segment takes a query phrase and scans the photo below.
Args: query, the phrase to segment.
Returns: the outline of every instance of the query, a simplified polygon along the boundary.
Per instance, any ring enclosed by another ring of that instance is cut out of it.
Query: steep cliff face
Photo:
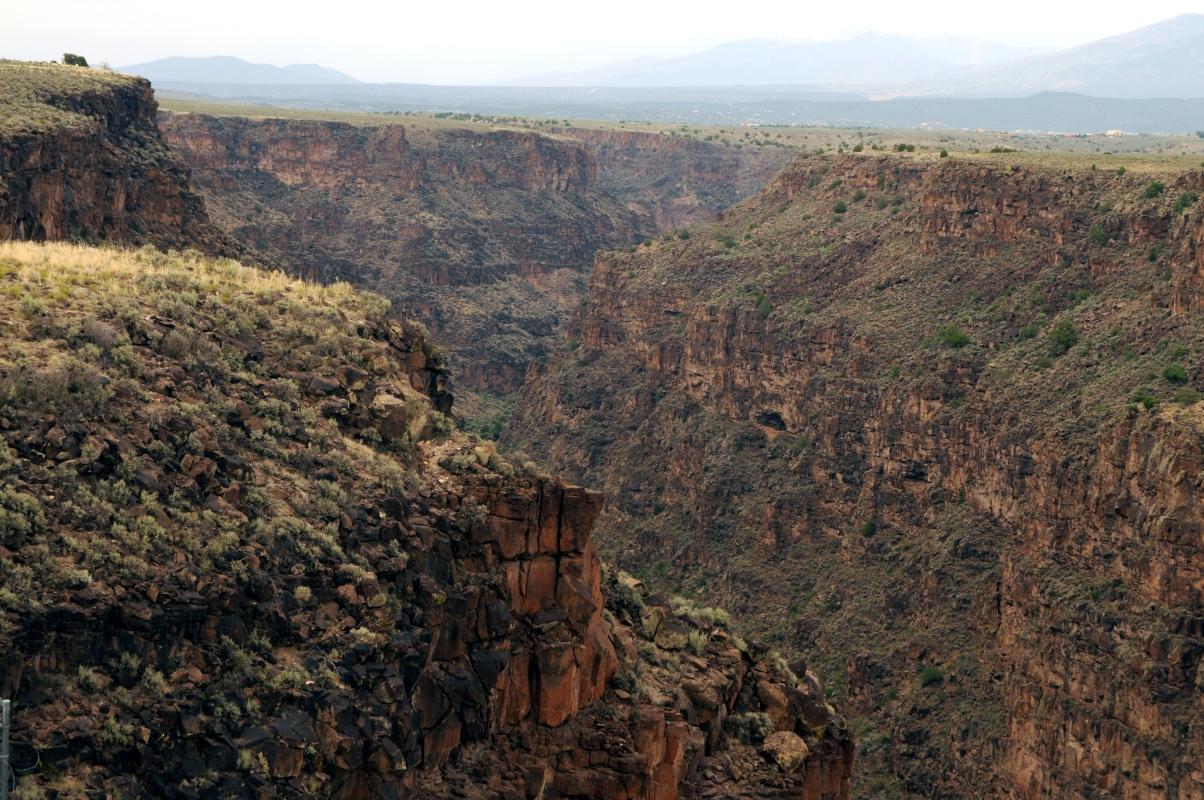
[[[624,247],[637,238],[636,216],[596,186],[594,161],[584,146],[570,140],[520,131],[477,132],[451,129],[410,131],[399,125],[367,127],[324,121],[225,118],[191,114],[162,114],[159,123],[169,144],[190,167],[217,221],[239,241],[301,275],[322,281],[347,280],[375,290],[395,301],[399,311],[428,325],[453,358],[461,388],[505,394],[518,388],[529,364],[544,357],[552,334],[573,305],[584,273],[598,249]]]
[[[712,221],[722,211],[758,192],[789,164],[795,153],[794,148],[739,147],[662,133],[579,127],[554,129],[587,145],[597,162],[598,184],[621,200],[643,220],[649,236]]]
[[[192,114],[162,114],[159,121],[168,142],[191,168],[218,222],[244,244],[307,277],[328,281],[341,278],[378,291],[396,301],[400,311],[427,324],[451,355],[461,389],[503,396],[520,387],[530,365],[545,361],[562,322],[575,307],[595,254],[714,217],[719,211],[764,186],[788,161],[787,150],[728,147],[667,135],[575,128],[555,129],[552,136],[516,130],[480,131],[352,125],[323,121],[222,118]]]
[[[863,747],[860,794],[933,796],[1200,798],[1204,566],[1201,555],[1204,405],[1199,401],[1204,335],[1199,315],[1200,173],[1158,175],[873,157],[800,160],[761,195],[690,238],[600,257],[575,331],[576,349],[524,399],[509,436],[612,497],[602,523],[608,554],[651,580],[707,593],[813,659],[822,676],[840,686]]]
[[[445,375],[415,328],[384,317],[383,301],[339,287],[324,289],[220,261],[134,251],[8,243],[0,247],[0,333],[0,692],[16,701],[14,736],[23,785],[62,797],[616,798],[737,797],[830,800],[847,797],[853,746],[813,675],[737,638],[714,609],[671,608],[622,575],[606,578],[611,606],[604,607],[602,570],[590,533],[601,499],[592,492],[518,471],[479,440],[447,431]],[[60,282],[53,310],[42,299],[47,270]]]
[[[233,245],[208,223],[200,197],[189,186],[187,172],[164,144],[155,124],[156,105],[149,83],[141,79],[95,70],[55,65],[0,61],[0,239],[109,241],[165,247],[198,247],[210,252],[234,252]]]

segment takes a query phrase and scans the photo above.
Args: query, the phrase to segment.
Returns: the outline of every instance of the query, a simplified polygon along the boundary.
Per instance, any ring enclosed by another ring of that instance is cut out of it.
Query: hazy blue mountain
[[[355,78],[333,69],[314,64],[296,64],[280,67],[274,65],[253,63],[231,56],[214,56],[210,57],[171,57],[149,62],[121,67],[119,71],[145,77],[155,84],[203,83],[208,84],[247,84],[268,85],[283,84],[344,85],[360,83]]]
[[[943,80],[913,87],[913,94],[940,93],[953,95],[1004,96],[1026,95],[1041,91],[1065,91],[1096,96],[1125,97],[1204,97],[1204,14],[1185,14],[1150,26],[1054,53],[1029,57],[1007,64],[961,70],[957,73],[943,76]]]
[[[846,40],[826,42],[793,42],[758,39],[734,42],[676,58],[642,58],[572,73],[559,73],[533,76],[517,82],[523,86],[667,86],[868,85],[875,86],[896,85],[940,74],[958,66],[993,64],[1033,52],[972,37],[945,37],[922,39],[890,34],[866,33]]]

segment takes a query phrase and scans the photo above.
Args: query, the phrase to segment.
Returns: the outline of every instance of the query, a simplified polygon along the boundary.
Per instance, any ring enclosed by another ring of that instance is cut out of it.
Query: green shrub
[[[1179,195],[1173,205],[1173,210],[1176,214],[1181,213],[1196,202],[1199,198],[1199,194],[1194,191],[1188,191]]]
[[[859,202],[864,199],[866,195],[865,191],[859,189],[854,192],[852,198],[853,202]]]
[[[846,203],[842,201],[839,201],[833,205],[833,212],[838,215],[846,213],[848,209],[848,207]]]
[[[1200,392],[1192,387],[1181,387],[1175,391],[1172,397],[1173,401],[1179,404],[1186,405],[1190,405],[1199,402],[1202,396]]]
[[[1048,337],[1049,351],[1052,356],[1059,356],[1065,354],[1078,342],[1078,334],[1072,323],[1068,320],[1063,319],[1055,323],[1050,330]]]
[[[1018,340],[1025,341],[1034,338],[1039,330],[1039,325],[1035,322],[1030,322],[1019,329],[1017,336]]]
[[[691,235],[689,229],[681,229],[677,231],[677,237],[682,240],[688,240]]]
[[[951,323],[937,327],[936,335],[939,342],[950,348],[960,348],[965,346],[970,343],[970,338],[955,325]]]
[[[876,533],[878,528],[876,521],[871,519],[862,525],[860,531],[863,536],[867,538],[873,537]]]
[[[1143,388],[1136,391],[1132,397],[1132,402],[1137,405],[1144,407],[1147,411],[1153,409],[1158,403],[1157,398],[1148,390]]]
[[[939,157],[942,158],[948,158],[949,154],[947,150],[943,148],[940,150]]]
[[[33,495],[18,491],[11,487],[0,487],[0,544],[7,546],[18,545],[27,537],[46,525],[46,519],[40,500]]]
[[[769,316],[772,312],[773,308],[766,296],[762,294],[758,298],[756,304],[756,310],[759,317],[764,318]]]
[[[1162,195],[1165,191],[1165,185],[1160,181],[1155,180],[1146,185],[1143,191],[1144,198],[1153,199]]]
[[[769,715],[763,712],[747,712],[730,716],[726,721],[725,726],[729,734],[745,744],[760,744],[773,729],[773,723]]]
[[[64,53],[62,61],[63,64],[73,66],[88,67],[88,63],[85,57],[71,53]]]
[[[942,673],[938,668],[931,666],[926,666],[920,672],[920,682],[922,687],[929,687],[938,685],[944,682],[944,677]]]
[[[715,239],[725,247],[725,248],[730,249],[736,246],[737,240],[735,236],[730,233],[722,232],[715,235]]]
[[[1090,227],[1087,233],[1087,237],[1090,242],[1099,246],[1106,246],[1110,239],[1108,232],[1098,223],[1093,223]]]
[[[1162,374],[1164,379],[1171,383],[1180,384],[1185,384],[1188,378],[1187,373],[1184,367],[1177,364],[1172,364],[1164,369]]]

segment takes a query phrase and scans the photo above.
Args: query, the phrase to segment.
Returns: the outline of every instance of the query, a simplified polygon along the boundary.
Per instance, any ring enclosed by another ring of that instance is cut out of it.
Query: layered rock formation
[[[4,350],[0,376],[0,690],[16,702],[14,732],[23,791],[60,797],[617,798],[736,797],[832,800],[847,797],[853,745],[814,677],[737,638],[714,609],[670,608],[629,579],[611,578],[612,606],[604,608],[601,566],[589,533],[601,502],[595,493],[517,471],[482,441],[448,431],[443,373],[416,328],[386,318],[379,298],[284,279],[229,262],[134,251],[10,244],[0,247]],[[53,311],[38,303],[47,270],[64,286]]]
[[[228,118],[194,114],[162,114],[159,121],[168,142],[192,170],[217,222],[242,243],[300,275],[323,281],[348,280],[394,299],[399,311],[427,325],[449,353],[470,411],[479,416],[494,406],[477,402],[476,393],[505,396],[519,389],[530,365],[545,361],[562,322],[576,305],[595,254],[714,216],[718,211],[762,187],[786,162],[786,150],[736,149],[675,136],[569,128],[545,134],[519,130],[477,131],[407,125],[358,126],[332,121]]]
[[[0,239],[108,241],[136,244],[148,243],[165,248],[189,246],[216,253],[232,253],[236,249],[217,229],[208,224],[201,199],[189,186],[187,172],[164,144],[156,128],[156,104],[148,81],[103,71],[44,64],[0,61]]]
[[[840,687],[863,745],[861,796],[1198,798],[1204,795],[1201,741],[1204,575],[1201,571],[1204,329],[1200,320],[1200,173],[1154,175],[974,162],[852,156],[801,159],[761,195],[690,238],[600,257],[573,335],[579,344],[526,396],[508,436],[577,478],[605,488],[612,499],[601,523],[609,556],[661,586],[680,586],[717,598],[768,635],[813,657],[823,677]]]
[[[737,147],[668,133],[617,130],[578,126],[553,130],[585,143],[597,162],[597,180],[600,185],[638,214],[650,236],[712,221],[719,213],[763,189],[795,156],[794,148]]]
[[[250,248],[299,275],[326,282],[345,279],[394,299],[399,311],[428,325],[452,356],[462,388],[501,394],[517,389],[530,362],[544,358],[551,336],[574,303],[583,274],[598,250],[627,246],[638,237],[638,219],[596,185],[594,161],[582,144],[525,131],[411,130],[399,125],[368,127],[325,121],[226,118],[194,114],[162,114],[159,122],[167,141],[191,169],[217,223]]]

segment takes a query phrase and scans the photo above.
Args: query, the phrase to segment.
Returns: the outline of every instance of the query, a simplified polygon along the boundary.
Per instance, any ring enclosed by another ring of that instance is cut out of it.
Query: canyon
[[[6,63],[1,115],[0,238],[142,246],[140,250],[13,244],[0,251],[0,573],[0,678],[23,709],[18,732],[50,766],[33,779],[54,796],[608,798],[1125,798],[1192,800],[1204,797],[1204,562],[1202,558],[1204,171],[1173,161],[1060,153],[901,151],[812,152],[583,125],[521,129],[400,117],[382,123],[158,112],[147,83],[102,72]]]
[[[667,229],[705,220],[764,185],[788,159],[786,151],[741,150],[662,134],[555,128],[547,132],[424,126],[420,121],[368,125],[328,120],[259,119],[165,112],[158,118],[166,141],[189,168],[215,222],[249,249],[295,274],[325,282],[347,280],[392,299],[401,313],[428,326],[453,363],[465,413],[482,420],[519,389],[530,366],[546,360],[561,325],[577,304],[596,252],[627,247]]]
[[[62,193],[39,191],[24,159],[2,175],[20,217],[0,247],[0,693],[15,701],[14,742],[19,797],[587,798],[844,800],[849,794],[855,744],[813,671],[735,633],[724,611],[655,592],[601,562],[590,534],[602,497],[509,460],[491,443],[454,428],[448,367],[422,326],[400,318],[385,299],[338,282],[323,286],[221,257],[231,246],[183,182],[160,177],[188,173],[168,156],[149,174],[128,139],[96,139],[118,184],[140,199],[130,224],[70,212],[78,192],[106,196],[91,172],[57,174]],[[67,83],[101,110],[121,96],[134,98],[140,128],[156,111],[146,82],[79,68],[6,64],[34,93],[0,96],[0,111],[45,115],[43,150],[70,139],[63,125],[105,126],[74,106],[68,121],[55,115]],[[185,252],[163,250],[173,229],[205,233]],[[172,220],[182,196],[190,203],[187,223]]]
[[[721,603],[763,637],[803,654],[840,699],[860,742],[861,797],[1204,797],[1201,724],[1204,639],[1201,504],[1204,409],[1199,392],[1204,331],[1199,325],[1203,173],[1134,174],[1071,163],[1012,165],[988,159],[863,155],[801,157],[761,194],[686,238],[666,238],[631,253],[601,254],[565,350],[524,396],[505,438],[560,471],[608,493],[599,535],[605,557],[650,582]]]

